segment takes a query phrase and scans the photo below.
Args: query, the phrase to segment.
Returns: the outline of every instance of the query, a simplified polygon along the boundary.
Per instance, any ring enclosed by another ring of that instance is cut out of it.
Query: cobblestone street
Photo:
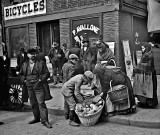
[[[53,127],[52,129],[48,129],[41,125],[41,123],[30,125],[26,123],[33,118],[31,112],[14,112],[0,111],[0,120],[4,122],[5,124],[0,126],[0,135],[159,135],[160,133],[160,129],[146,128],[141,128],[133,126],[128,126],[117,124],[113,124],[105,122],[106,123],[99,123],[92,127],[86,127],[82,126],[78,127],[73,127],[68,125],[68,121],[65,120],[63,116],[58,116],[52,115],[52,113],[51,111],[49,117],[51,124],[52,122]]]

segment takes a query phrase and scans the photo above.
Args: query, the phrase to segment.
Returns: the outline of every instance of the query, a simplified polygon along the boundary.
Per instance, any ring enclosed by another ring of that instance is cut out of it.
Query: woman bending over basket
[[[132,87],[131,82],[127,75],[123,73],[119,67],[107,66],[99,66],[95,68],[94,73],[97,74],[97,75],[100,80],[100,81],[102,88],[102,92],[104,93],[103,98],[105,101],[105,114],[110,115],[120,114],[124,114],[131,113],[135,111],[135,100]],[[113,98],[114,97],[108,92],[111,90],[121,90],[121,92],[118,91],[114,93],[118,95],[113,96],[116,97],[114,98],[116,99],[112,100]],[[126,95],[121,95],[121,94],[125,94]],[[120,102],[120,98],[122,99]],[[112,97],[110,97],[111,95]]]
[[[151,44],[147,43],[143,45],[142,46],[142,57],[140,63],[136,66],[138,67],[134,70],[135,72],[135,77],[133,85],[133,88],[136,96],[139,102],[139,104],[145,107],[156,107],[158,105],[157,90],[157,81],[156,72],[154,67],[154,63],[153,54],[151,48]]]

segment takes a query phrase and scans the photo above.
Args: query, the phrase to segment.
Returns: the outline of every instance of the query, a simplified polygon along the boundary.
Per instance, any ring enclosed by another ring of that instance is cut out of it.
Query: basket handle
[[[115,67],[116,67],[116,63],[114,59],[109,59],[112,61],[113,61]]]
[[[111,80],[110,83],[110,90],[113,91],[112,86],[111,84],[113,80]]]

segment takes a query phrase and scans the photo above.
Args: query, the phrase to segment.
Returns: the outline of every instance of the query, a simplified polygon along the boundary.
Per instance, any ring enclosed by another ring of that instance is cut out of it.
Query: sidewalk
[[[141,108],[137,106],[137,110],[136,113],[127,115],[116,115],[112,117],[103,117],[103,119],[105,122],[109,122],[123,124],[127,125],[143,127],[152,128],[160,128],[160,104],[154,109],[149,109]],[[46,102],[47,106],[49,110],[49,112],[52,112],[52,114],[57,115],[63,115],[63,97],[61,93],[61,88],[62,84],[58,84],[55,86],[50,86],[51,96],[52,94],[53,98],[52,100]],[[157,91],[158,89],[159,104],[160,102],[160,76],[157,76],[158,87]],[[50,83],[49,85],[51,85]]]

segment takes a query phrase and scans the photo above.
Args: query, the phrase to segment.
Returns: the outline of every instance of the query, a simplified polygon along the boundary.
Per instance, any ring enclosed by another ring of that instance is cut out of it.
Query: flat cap
[[[69,57],[69,59],[78,59],[78,56],[75,54],[70,54]]]
[[[31,54],[32,53],[36,53],[38,51],[34,48],[29,48],[27,51],[27,53]]]
[[[89,78],[93,78],[94,76],[92,72],[90,71],[85,71],[84,75]]]

